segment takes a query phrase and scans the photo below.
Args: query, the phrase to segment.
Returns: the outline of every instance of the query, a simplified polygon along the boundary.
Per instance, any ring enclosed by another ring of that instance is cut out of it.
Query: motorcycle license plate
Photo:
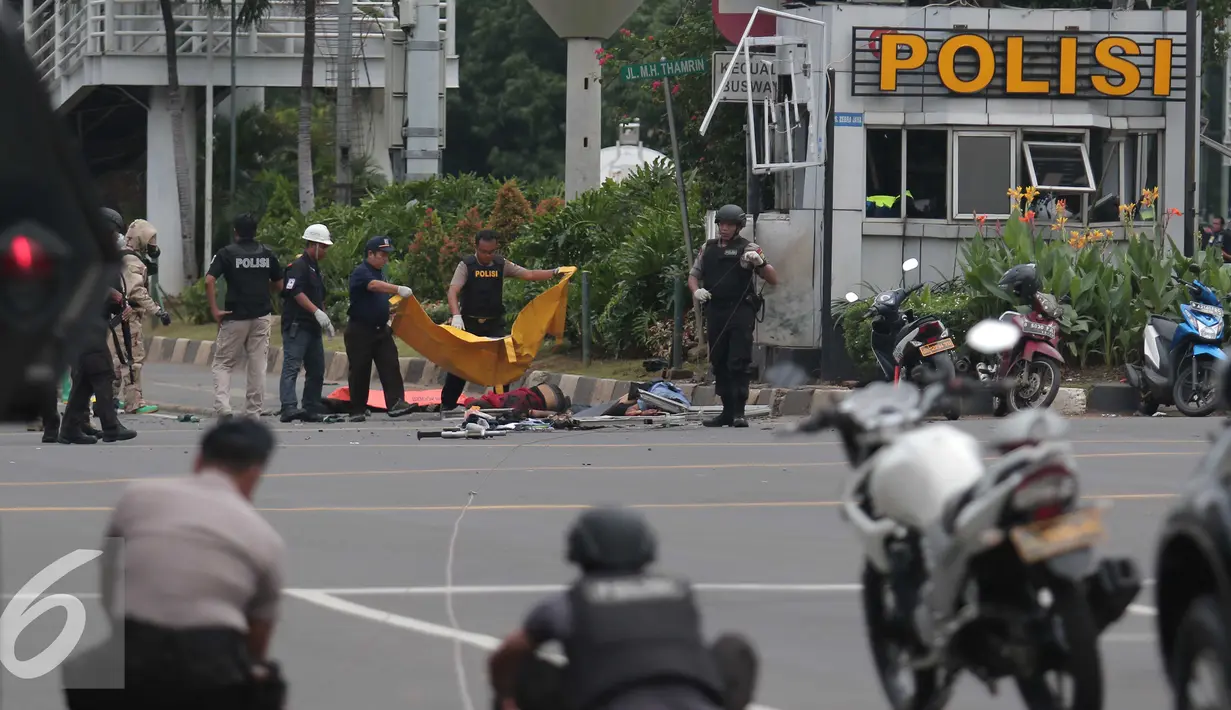
[[[1104,532],[1100,508],[1089,507],[1051,519],[1014,527],[1008,533],[1022,561],[1031,564],[1095,544],[1102,539]]]
[[[1055,337],[1057,329],[1056,324],[1047,324],[1028,321],[1024,321],[1021,326],[1023,333],[1030,335],[1040,336],[1049,339]]]
[[[1224,315],[1224,310],[1217,306],[1213,306],[1202,303],[1193,302],[1188,305],[1192,310],[1214,316],[1218,316],[1220,317]]]
[[[940,352],[953,349],[955,346],[954,341],[950,338],[945,338],[934,343],[922,346],[920,350],[921,355],[926,357],[934,354]]]

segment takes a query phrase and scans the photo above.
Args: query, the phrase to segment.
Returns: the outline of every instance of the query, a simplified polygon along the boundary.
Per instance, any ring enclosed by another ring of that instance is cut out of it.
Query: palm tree
[[[174,17],[174,8],[178,0],[159,0],[165,35],[167,68],[168,100],[172,123],[172,132],[177,194],[180,207],[180,220],[183,254],[182,263],[185,280],[191,282],[197,275],[194,211],[192,207],[189,176],[192,169],[187,158],[187,139],[184,120],[184,100],[179,82],[177,54],[178,50],[177,27]],[[237,19],[237,26],[247,28],[258,22],[268,14],[273,0],[243,0]],[[222,0],[205,0],[205,4],[212,11],[222,10]],[[211,106],[206,109],[211,111],[215,108]]]
[[[298,169],[299,203],[301,212],[306,215],[314,208],[315,198],[311,132],[313,108],[316,14],[316,0],[301,0],[304,13],[304,37],[303,58],[300,93],[298,136]]]

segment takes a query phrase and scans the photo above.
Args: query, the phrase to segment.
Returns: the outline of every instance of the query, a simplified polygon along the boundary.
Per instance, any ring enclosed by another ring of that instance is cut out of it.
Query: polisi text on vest
[[[240,269],[269,269],[271,264],[270,258],[266,257],[237,257],[235,261],[235,268]]]

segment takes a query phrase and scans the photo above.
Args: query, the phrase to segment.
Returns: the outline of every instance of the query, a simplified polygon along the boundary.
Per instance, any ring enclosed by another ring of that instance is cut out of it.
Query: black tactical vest
[[[473,254],[464,258],[462,262],[467,267],[467,279],[460,292],[460,307],[462,316],[481,318],[495,318],[504,316],[503,295],[503,284],[505,261],[502,257],[496,256],[490,265],[481,265]]]
[[[569,598],[573,619],[572,634],[564,645],[568,661],[565,684],[571,710],[595,710],[623,692],[652,684],[676,684],[696,687],[722,706],[722,682],[702,637],[700,618],[690,586],[686,581],[666,577],[630,575],[626,576],[584,577],[570,589]]]
[[[752,284],[754,276],[753,270],[742,267],[740,260],[749,242],[741,237],[735,237],[724,248],[717,239],[705,244],[701,266],[703,287],[711,293],[711,305],[721,309],[733,307],[744,301],[745,297],[753,293]]]

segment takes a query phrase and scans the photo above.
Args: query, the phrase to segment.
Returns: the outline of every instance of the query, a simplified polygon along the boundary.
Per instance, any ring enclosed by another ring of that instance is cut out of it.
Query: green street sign
[[[708,71],[708,64],[706,58],[691,58],[687,59],[675,59],[649,63],[621,66],[621,80],[628,81],[659,80],[693,74],[704,73]]]

